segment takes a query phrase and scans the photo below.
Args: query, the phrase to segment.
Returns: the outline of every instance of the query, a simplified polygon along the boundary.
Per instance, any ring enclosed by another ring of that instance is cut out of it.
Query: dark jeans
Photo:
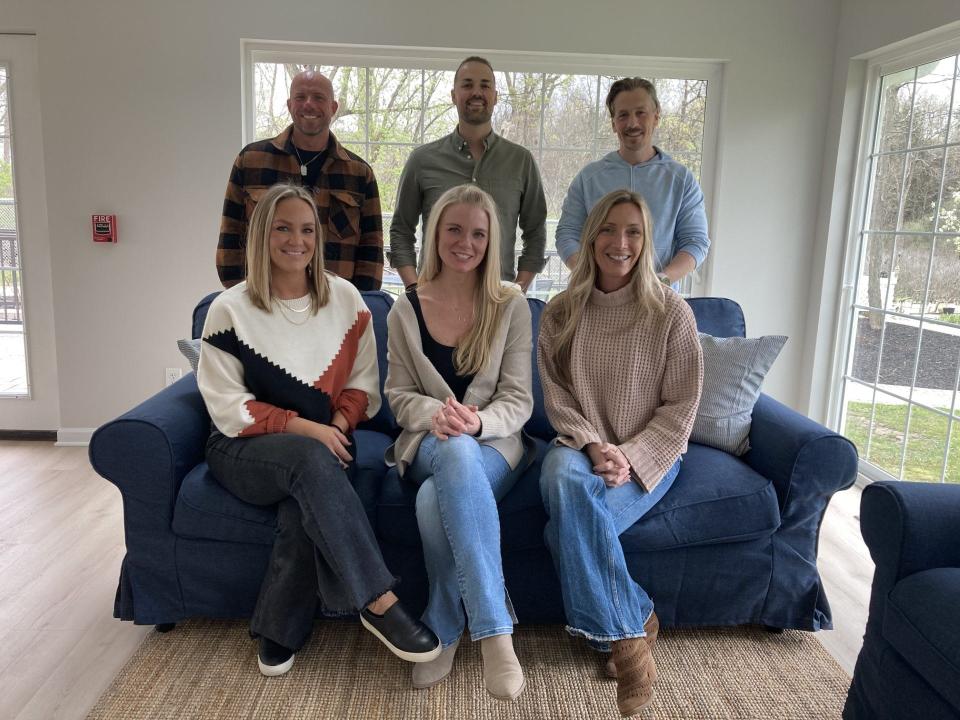
[[[277,505],[277,533],[250,627],[252,631],[296,651],[309,639],[319,594],[324,611],[338,615],[358,611],[394,586],[395,578],[386,567],[362,503],[333,453],[318,441],[294,434],[269,434],[245,438],[228,438],[215,431],[207,442],[207,461],[214,478],[237,498],[255,505]]]

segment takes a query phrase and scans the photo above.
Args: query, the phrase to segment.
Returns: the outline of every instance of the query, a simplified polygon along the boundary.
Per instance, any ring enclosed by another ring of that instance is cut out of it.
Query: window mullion
[[[947,433],[940,481],[942,483],[946,481],[946,475],[949,459],[949,453],[952,440],[952,434],[954,425],[956,424],[957,396],[960,391],[960,350],[958,350],[958,363],[951,402],[950,413],[948,417]]]

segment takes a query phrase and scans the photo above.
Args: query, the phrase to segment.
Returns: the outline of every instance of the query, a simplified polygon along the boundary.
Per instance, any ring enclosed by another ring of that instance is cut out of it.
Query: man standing
[[[611,116],[612,127],[619,140],[619,149],[584,167],[573,180],[564,201],[556,234],[556,247],[562,259],[572,269],[575,263],[582,229],[587,216],[596,202],[610,191],[626,188],[643,196],[651,210],[657,273],[663,282],[674,285],[703,262],[710,246],[702,190],[692,173],[653,144],[653,136],[660,119],[660,104],[653,84],[641,78],[624,78],[613,83],[606,98],[606,105]]]
[[[331,82],[322,74],[308,70],[295,75],[291,83],[287,107],[293,123],[276,137],[246,145],[234,162],[225,195],[216,260],[218,274],[224,287],[230,287],[246,277],[245,250],[247,225],[257,201],[270,186],[282,182],[310,187],[317,205],[321,224],[326,269],[350,281],[360,290],[380,289],[383,270],[382,221],[378,187],[372,168],[360,157],[342,147],[328,128],[338,108]]]
[[[492,130],[491,117],[497,101],[494,73],[488,60],[473,56],[463,61],[456,71],[451,96],[457,110],[459,122],[453,133],[439,140],[423,145],[412,152],[401,175],[395,211],[390,229],[391,261],[406,286],[416,282],[415,232],[422,218],[424,227],[434,203],[445,190],[461,184],[474,183],[491,194],[497,205],[502,234],[501,267],[503,280],[516,280],[524,292],[545,263],[544,254],[546,239],[546,205],[539,171],[529,150],[496,135]],[[514,255],[518,222],[522,232],[522,252],[515,268]]]

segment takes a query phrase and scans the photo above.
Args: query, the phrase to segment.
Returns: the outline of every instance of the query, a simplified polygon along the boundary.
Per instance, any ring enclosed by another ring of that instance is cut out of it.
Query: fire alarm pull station
[[[116,215],[92,215],[93,242],[117,243],[117,220]]]

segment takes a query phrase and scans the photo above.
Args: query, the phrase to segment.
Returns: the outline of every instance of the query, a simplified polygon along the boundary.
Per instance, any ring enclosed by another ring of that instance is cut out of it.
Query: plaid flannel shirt
[[[371,166],[357,155],[343,148],[331,132],[326,156],[316,187],[311,188],[317,205],[323,232],[325,269],[352,282],[359,290],[380,289],[384,270],[382,220],[378,186]],[[225,288],[244,280],[246,273],[245,261],[247,225],[257,201],[275,183],[304,184],[291,142],[292,124],[275,138],[251,143],[242,150],[234,162],[225,194],[216,259],[217,272]]]

